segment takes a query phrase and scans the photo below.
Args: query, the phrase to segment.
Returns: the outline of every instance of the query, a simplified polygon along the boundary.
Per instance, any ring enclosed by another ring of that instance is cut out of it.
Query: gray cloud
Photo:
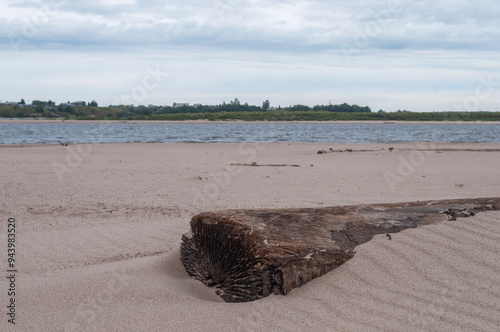
[[[464,1],[396,0],[379,1],[315,0],[293,1],[261,0],[201,0],[197,1],[119,0],[44,0],[40,1],[0,1],[0,69],[12,79],[0,83],[0,91],[11,93],[2,99],[27,98],[29,94],[37,99],[97,99],[103,103],[109,103],[116,97],[128,92],[141,80],[147,66],[161,64],[172,74],[159,89],[151,93],[142,103],[170,104],[175,101],[215,103],[237,97],[244,101],[259,104],[266,99],[280,105],[325,103],[329,100],[369,105],[373,108],[426,110],[453,109],[453,103],[459,103],[473,93],[480,78],[488,77],[500,64],[497,56],[500,46],[500,4],[495,0]],[[495,109],[500,97],[496,91],[488,100],[481,100],[481,109]]]
[[[134,0],[82,1],[49,0],[40,2],[31,1],[9,2],[3,16],[8,19],[9,28],[2,29],[4,42],[9,37],[16,36],[37,47],[49,47],[54,43],[72,45],[79,44],[99,46],[120,44],[127,46],[156,45],[160,48],[177,45],[203,45],[207,47],[288,50],[311,52],[338,49],[341,43],[354,44],[359,35],[368,34],[370,41],[364,49],[458,49],[469,48],[495,50],[499,48],[500,25],[499,20],[500,6],[492,0],[470,1],[412,1],[400,0],[398,6],[391,5],[394,1],[381,2],[365,1],[323,1],[317,0],[299,1],[222,0],[200,1],[160,1]],[[32,25],[37,32],[26,35],[27,26]],[[53,8],[49,13],[43,8]],[[391,12],[389,8],[398,8]],[[51,19],[43,19],[44,15]]]

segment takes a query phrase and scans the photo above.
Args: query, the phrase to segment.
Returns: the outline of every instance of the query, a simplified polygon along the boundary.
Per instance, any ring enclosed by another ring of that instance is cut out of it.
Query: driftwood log
[[[396,233],[405,229],[463,217],[468,217],[480,212],[500,210],[500,198],[483,198],[388,204],[360,205],[317,208],[244,210],[233,210],[202,213],[193,217],[191,221],[191,231],[182,237],[181,252],[181,260],[188,274],[208,286],[218,287],[217,293],[227,302],[244,302],[260,299],[273,293],[286,295],[294,288],[298,287],[334,269],[355,255],[354,247],[371,240],[376,234],[387,234],[390,240],[390,233]]]

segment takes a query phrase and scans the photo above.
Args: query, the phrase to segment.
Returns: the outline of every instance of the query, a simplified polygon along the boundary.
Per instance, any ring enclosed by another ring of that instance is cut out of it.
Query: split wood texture
[[[181,252],[181,260],[188,274],[208,286],[218,287],[217,293],[227,302],[245,302],[264,298],[272,293],[285,295],[293,289],[329,272],[354,256],[354,247],[369,241],[377,234],[385,234],[396,233],[405,229],[473,215],[480,212],[500,210],[500,198],[483,198],[388,204],[360,205],[317,208],[285,209],[235,210],[202,213],[193,217],[191,221],[191,231],[182,237]]]

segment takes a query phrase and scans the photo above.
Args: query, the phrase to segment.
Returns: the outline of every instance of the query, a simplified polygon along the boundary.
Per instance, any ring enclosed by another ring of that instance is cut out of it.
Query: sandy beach
[[[259,301],[236,304],[224,303],[212,289],[189,277],[181,264],[179,250],[182,234],[188,231],[190,218],[200,212],[226,209],[310,207],[500,196],[500,144],[426,144],[287,144],[115,144],[51,145],[0,147],[1,185],[0,228],[0,251],[3,272],[7,270],[7,220],[14,217],[16,225],[16,326],[9,323],[7,314],[9,279],[0,278],[0,331],[407,331],[498,331],[500,318],[500,212],[485,212],[475,216],[407,230],[393,235],[391,240],[381,234],[357,248],[355,257],[333,271],[283,296],[272,295]],[[293,164],[301,167],[270,167],[230,166],[254,163],[262,164]],[[316,154],[330,148],[337,150],[354,149],[350,152]]]

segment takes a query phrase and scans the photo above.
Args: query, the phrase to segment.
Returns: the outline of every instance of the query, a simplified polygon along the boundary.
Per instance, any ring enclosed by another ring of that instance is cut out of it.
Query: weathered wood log
[[[209,286],[215,286],[219,289],[217,293],[227,302],[243,302],[257,300],[273,293],[286,295],[294,288],[298,287],[334,269],[355,255],[355,247],[372,239],[375,235],[396,233],[405,229],[457,218],[471,216],[479,212],[500,210],[500,198],[483,198],[388,204],[358,205],[320,208],[244,210],[233,210],[202,213],[193,217],[191,221],[191,231],[182,237],[181,252],[181,260],[189,275]]]

